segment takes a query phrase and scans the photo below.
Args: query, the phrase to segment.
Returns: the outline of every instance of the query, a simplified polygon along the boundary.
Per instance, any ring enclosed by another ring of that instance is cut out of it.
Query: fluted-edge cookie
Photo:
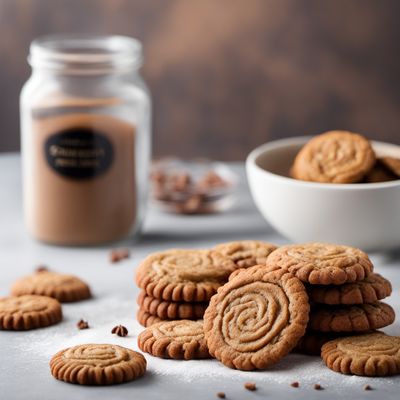
[[[174,302],[157,299],[147,295],[146,291],[141,291],[137,299],[137,303],[142,310],[145,311],[162,319],[202,319],[205,311],[208,306],[207,302],[203,303],[195,302],[190,303],[188,302]]]
[[[310,285],[306,286],[307,292],[311,301],[317,303],[332,305],[352,305],[368,303],[372,303],[390,296],[392,289],[391,283],[386,279],[380,275],[375,273],[372,273],[362,281],[340,285],[331,285],[327,286],[321,285]]]
[[[253,240],[244,240],[242,241],[237,241],[225,243],[216,246],[214,249],[232,260],[238,268],[248,268],[257,265],[261,265],[266,263],[266,260],[269,254],[277,248],[277,246],[271,243]]]
[[[236,269],[236,265],[228,258],[215,251],[209,250],[194,250],[173,249],[153,254],[147,257],[139,266],[136,275],[136,284],[150,296],[156,298],[169,301],[201,302],[208,301],[216,292],[219,287],[227,281],[230,274]]]
[[[304,334],[308,320],[309,306],[308,299],[304,286],[299,279],[289,272],[280,269],[276,270],[263,266],[254,266],[239,274],[218,290],[217,294],[212,298],[204,316],[204,330],[210,354],[229,367],[244,370],[264,369],[277,362],[294,348],[299,340]]]
[[[367,254],[360,250],[352,247],[325,243],[313,242],[314,243],[298,244],[283,246],[271,253],[267,260],[267,265],[279,267],[293,273],[297,277],[302,281],[310,284],[329,285],[339,285],[350,282],[353,282],[365,279],[373,270],[373,266]]]
[[[310,319],[308,327],[311,330],[323,332],[362,332],[370,330],[379,329],[389,325],[393,323],[395,318],[395,313],[392,307],[385,303],[379,301],[372,304],[364,304],[348,306],[338,306],[316,305],[312,306],[310,313]]]
[[[373,377],[378,376],[386,376],[400,374],[400,337],[387,335],[381,332],[364,335],[353,336],[336,339],[325,343],[322,347],[321,356],[328,367],[334,371],[346,374],[350,374]]]
[[[163,321],[162,319],[157,316],[151,314],[139,308],[136,315],[137,320],[139,324],[145,327],[148,327],[156,323]]]
[[[376,159],[375,154],[369,141],[361,135],[345,131],[330,131],[312,138],[300,151],[295,159],[291,172],[293,177],[301,180],[325,183],[355,183],[361,181],[364,176],[373,168]]]
[[[201,359],[210,358],[204,335],[203,326],[203,321],[181,320],[163,321],[152,325],[144,330],[138,337],[138,345],[141,350],[157,357],[184,360]]]
[[[0,298],[0,330],[27,330],[46,327],[57,323],[62,320],[62,311],[60,303],[56,300],[49,297],[34,295],[24,295],[17,297],[11,296],[13,297]]]
[[[109,344],[83,344],[66,349],[59,352],[53,356],[50,362],[50,367],[52,375],[56,378],[65,382],[84,385],[109,385],[118,384],[134,380],[145,374],[146,368],[146,359],[139,353],[134,351],[120,346]]]
[[[79,278],[72,275],[68,275],[50,271],[39,271],[32,275],[21,278],[14,283],[11,289],[11,294],[18,296],[26,294],[34,294],[52,297],[62,302],[74,302],[90,298],[91,294],[89,286]]]

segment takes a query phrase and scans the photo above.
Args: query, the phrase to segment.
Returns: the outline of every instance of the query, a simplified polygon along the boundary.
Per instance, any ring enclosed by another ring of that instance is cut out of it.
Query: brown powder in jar
[[[116,240],[128,235],[134,223],[136,214],[135,142],[135,126],[116,118],[100,114],[76,113],[55,116],[51,114],[34,116],[32,123],[32,131],[26,145],[30,147],[30,157],[25,168],[26,189],[25,200],[28,228],[36,239],[56,244],[69,245],[91,245]],[[90,151],[83,152],[82,170],[85,171],[85,163],[93,163],[95,169],[102,166],[103,170],[90,177],[76,177],[68,175],[68,164],[77,160],[72,155],[76,154],[76,149],[60,146],[46,148],[46,143],[61,132],[83,130],[96,135],[100,134],[112,155],[107,165],[103,165],[95,157],[103,157],[105,152],[101,145],[96,149],[97,153]],[[48,152],[55,155],[52,159],[53,165],[48,161]],[[66,166],[67,173],[61,172],[57,168]]]

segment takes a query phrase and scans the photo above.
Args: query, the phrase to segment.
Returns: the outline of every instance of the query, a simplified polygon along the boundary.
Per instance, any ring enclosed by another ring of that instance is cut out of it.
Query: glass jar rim
[[[30,46],[30,53],[28,59],[29,64],[34,68],[48,69],[68,73],[87,73],[92,74],[101,73],[105,73],[117,70],[127,70],[138,69],[142,64],[143,59],[142,50],[142,43],[138,40],[127,36],[113,35],[93,35],[71,34],[63,34],[61,35],[50,35],[38,38],[33,41]]]

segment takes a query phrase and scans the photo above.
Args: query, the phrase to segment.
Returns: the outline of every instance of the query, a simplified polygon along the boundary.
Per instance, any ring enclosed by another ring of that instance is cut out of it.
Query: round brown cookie
[[[389,336],[381,332],[368,334],[346,337],[327,342],[322,346],[321,357],[329,368],[337,372],[345,374],[351,374],[363,376],[386,376],[400,374],[400,337],[396,336]]]
[[[277,362],[294,348],[298,341],[304,334],[308,320],[309,306],[308,299],[304,286],[301,281],[285,270],[272,270],[265,266],[254,266],[241,273],[218,290],[217,294],[212,298],[204,316],[204,330],[210,354],[229,367],[244,370],[264,369]]]
[[[390,282],[378,274],[372,273],[362,281],[353,282],[340,285],[332,285],[328,286],[320,285],[310,285],[306,286],[307,292],[311,301],[329,305],[352,305],[368,303],[372,303],[390,296],[392,289]]]
[[[118,384],[134,380],[144,374],[146,370],[146,361],[142,354],[120,346],[108,344],[83,344],[66,349],[59,352],[53,356],[50,362],[50,367],[52,375],[58,379],[69,383],[85,385],[109,385]]]
[[[349,282],[353,282],[365,279],[373,271],[373,266],[366,253],[358,249],[351,247],[325,243],[314,242],[314,243],[299,244],[283,246],[271,253],[267,260],[268,265],[279,267],[291,272],[302,281],[312,284],[331,285],[329,284],[339,285]]]
[[[142,326],[147,327],[151,326],[152,324],[157,323],[163,321],[162,319],[143,310],[139,308],[136,316],[137,320]]]
[[[317,136],[312,139],[300,150],[295,159],[291,172],[293,177],[301,180],[328,183],[354,183],[360,181],[369,170],[371,170],[375,162],[375,154],[369,141],[361,135],[345,131],[331,131]]]
[[[202,319],[206,308],[208,307],[208,303],[196,303],[174,302],[157,299],[147,295],[146,291],[141,291],[137,299],[137,303],[141,309],[164,320],[167,319]]]
[[[154,356],[162,358],[181,359],[188,360],[210,358],[204,335],[203,326],[203,321],[180,320],[174,321],[163,321],[152,325],[144,330],[138,337],[138,345],[141,350]]]
[[[337,306],[315,305],[311,308],[308,328],[313,331],[328,332],[360,332],[382,328],[393,323],[395,318],[395,313],[392,307],[385,303],[379,301],[372,304],[364,304],[348,306]]]
[[[232,260],[238,268],[248,268],[257,265],[261,265],[266,263],[266,260],[269,254],[277,248],[277,246],[271,243],[252,240],[245,240],[243,241],[237,241],[225,243],[216,246],[214,249]]]
[[[400,160],[399,158],[389,157],[382,157],[379,159],[382,164],[393,173],[395,174],[397,178],[400,177]]]
[[[380,159],[378,159],[375,164],[373,168],[367,173],[362,182],[369,183],[374,183],[385,182],[394,180],[398,179],[398,177],[386,167]]]
[[[18,296],[26,294],[34,294],[52,297],[62,302],[71,302],[78,301],[90,298],[91,294],[89,286],[76,276],[61,274],[56,272],[44,271],[40,271],[28,276],[27,276],[16,281],[11,288],[11,294]]]
[[[27,330],[45,327],[56,324],[62,320],[62,311],[60,303],[56,300],[49,297],[34,295],[24,295],[17,297],[12,297],[0,298],[0,330]]]
[[[219,287],[227,281],[230,274],[236,269],[236,265],[230,259],[223,256],[218,252],[210,250],[187,250],[174,249],[149,255],[140,265],[136,274],[136,281],[138,286],[144,290],[149,296],[160,299],[179,302],[183,301],[188,302],[201,302],[208,301],[216,292]]]

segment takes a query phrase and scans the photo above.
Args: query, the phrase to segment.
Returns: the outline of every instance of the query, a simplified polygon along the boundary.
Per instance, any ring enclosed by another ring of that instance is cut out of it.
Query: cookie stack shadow
[[[306,287],[311,307],[306,334],[300,340],[295,350],[301,353],[312,355],[320,355],[323,344],[334,339],[355,334],[368,333],[392,324],[395,318],[395,313],[391,306],[380,300],[390,296],[392,289],[390,282],[379,274],[372,272],[362,280],[349,283],[344,283],[340,285],[315,285],[308,283]]]

